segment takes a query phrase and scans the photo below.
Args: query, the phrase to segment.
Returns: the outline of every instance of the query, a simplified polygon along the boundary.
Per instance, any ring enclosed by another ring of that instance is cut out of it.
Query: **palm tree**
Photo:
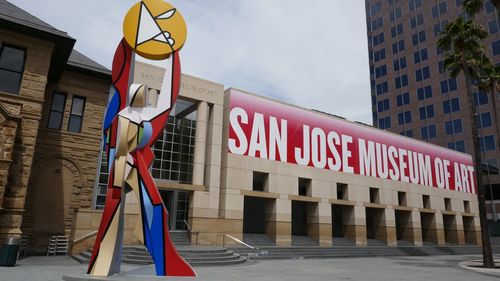
[[[483,10],[483,0],[464,0],[462,4],[464,9],[467,13],[473,17],[482,10]],[[500,23],[500,0],[490,0],[495,7],[497,12],[497,15]]]
[[[482,68],[480,73],[479,82],[477,86],[479,90],[490,93],[493,109],[494,120],[500,120],[498,116],[497,107],[497,99],[496,95],[500,90],[500,66],[496,66],[488,62],[488,57],[483,58],[486,62]],[[500,122],[496,122],[497,126],[495,129],[497,135],[500,135]]]
[[[470,112],[471,127],[474,150],[474,161],[476,173],[476,181],[481,229],[483,252],[483,266],[487,268],[494,268],[494,264],[486,216],[485,195],[485,190],[483,182],[482,164],[478,131],[476,122],[477,112],[473,102],[471,80],[478,78],[478,71],[484,63],[484,58],[487,58],[484,49],[481,44],[481,41],[487,38],[488,34],[481,26],[472,21],[466,21],[459,17],[455,21],[448,23],[437,42],[438,48],[452,50],[445,55],[444,65],[452,77],[457,77],[461,72],[465,76],[467,101]]]
[[[479,12],[483,9],[483,0],[464,0],[462,4],[465,12],[473,17]]]

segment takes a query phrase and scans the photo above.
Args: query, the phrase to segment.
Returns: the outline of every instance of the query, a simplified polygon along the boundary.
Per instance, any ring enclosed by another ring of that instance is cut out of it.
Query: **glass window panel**
[[[62,118],[63,114],[59,112],[51,112],[49,119],[48,126],[48,128],[53,129],[61,129],[62,122]]]
[[[63,94],[54,93],[52,99],[52,105],[51,110],[57,111],[60,112],[64,112],[65,103],[66,99],[66,96]]]
[[[76,115],[83,116],[84,105],[85,103],[85,99],[77,97],[74,97],[73,100],[72,109],[71,114]]]
[[[81,132],[82,122],[82,117],[73,115],[71,117],[70,115],[69,122],[68,131],[77,133]]]
[[[20,87],[22,76],[20,73],[4,70],[0,69],[0,91],[3,92],[14,94],[19,94]]]
[[[23,71],[25,55],[25,51],[21,49],[13,48],[8,46],[4,46],[2,50],[2,52],[0,56],[0,68],[7,70],[10,70],[18,73]]]

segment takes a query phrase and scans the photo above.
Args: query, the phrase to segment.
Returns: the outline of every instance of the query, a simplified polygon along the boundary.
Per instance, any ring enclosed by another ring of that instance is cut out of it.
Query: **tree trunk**
[[[495,7],[496,9],[498,23],[500,23],[500,0],[491,0],[491,1]]]
[[[477,108],[473,101],[470,73],[468,68],[464,66],[464,72],[466,84],[467,96],[467,100],[470,111],[470,115],[472,135],[474,151],[474,161],[476,173],[476,189],[478,200],[479,214],[481,231],[483,256],[483,266],[486,268],[495,268],[493,257],[486,214],[485,193],[485,188],[483,182],[483,178],[482,163],[478,130],[476,121],[477,117]]]

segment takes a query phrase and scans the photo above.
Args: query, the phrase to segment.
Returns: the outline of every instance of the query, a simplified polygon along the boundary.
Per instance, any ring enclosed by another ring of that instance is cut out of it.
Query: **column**
[[[319,245],[324,247],[328,247],[332,245],[332,224],[331,203],[308,203],[308,220],[310,223],[308,234],[309,236],[319,243]]]
[[[411,231],[414,245],[417,246],[422,246],[423,244],[422,232],[421,225],[421,219],[420,212],[416,211],[412,211],[411,214],[411,223],[410,221],[411,227]]]
[[[270,211],[268,216],[269,220],[267,223],[266,234],[270,237],[274,238],[276,246],[290,246],[292,241],[291,242],[292,234],[291,211],[292,205],[290,200],[286,199],[276,199],[273,207]]]
[[[206,149],[207,133],[209,113],[209,108],[207,102],[202,101],[198,103],[197,114],[196,126],[195,141],[195,147],[193,165],[193,185],[204,185],[205,164],[206,156]]]
[[[356,206],[345,208],[347,214],[344,214],[345,226],[345,238],[349,239],[356,242],[356,246],[367,246],[366,218],[366,214],[365,207],[361,205],[356,205]]]
[[[434,217],[435,221],[436,233],[436,243],[440,246],[444,246],[446,242],[445,239],[445,232],[444,225],[443,216],[441,212],[437,212]]]
[[[463,223],[463,219],[462,215],[457,214],[455,217],[456,229],[457,233],[458,243],[460,245],[465,245],[466,243],[465,236],[465,232]]]
[[[395,223],[395,211],[392,207],[388,207],[383,210],[383,215],[380,222],[380,234],[381,240],[385,240],[388,246],[397,246],[396,226]]]

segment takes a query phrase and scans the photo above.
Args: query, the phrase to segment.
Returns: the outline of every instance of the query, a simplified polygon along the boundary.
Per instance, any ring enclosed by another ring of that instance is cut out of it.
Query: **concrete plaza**
[[[437,280],[441,281],[454,280],[495,280],[500,277],[500,273],[481,273],[460,267],[459,262],[467,260],[476,260],[481,258],[477,256],[436,256],[414,257],[398,257],[390,258],[384,257],[362,258],[321,259],[252,261],[238,266],[212,267],[195,267],[198,276],[197,280],[224,280],[239,281],[250,280],[254,281],[263,280],[367,280],[374,281],[401,280],[424,281]],[[60,281],[64,275],[74,276],[81,275],[85,270],[85,266],[78,263],[69,257],[30,257],[19,261],[17,266],[12,268],[0,268],[0,281]],[[140,277],[153,271],[152,267],[123,266],[122,270],[129,272],[129,276],[118,278],[112,278],[109,280],[166,280],[162,278],[148,278]],[[193,280],[184,278],[166,278],[170,280]]]

